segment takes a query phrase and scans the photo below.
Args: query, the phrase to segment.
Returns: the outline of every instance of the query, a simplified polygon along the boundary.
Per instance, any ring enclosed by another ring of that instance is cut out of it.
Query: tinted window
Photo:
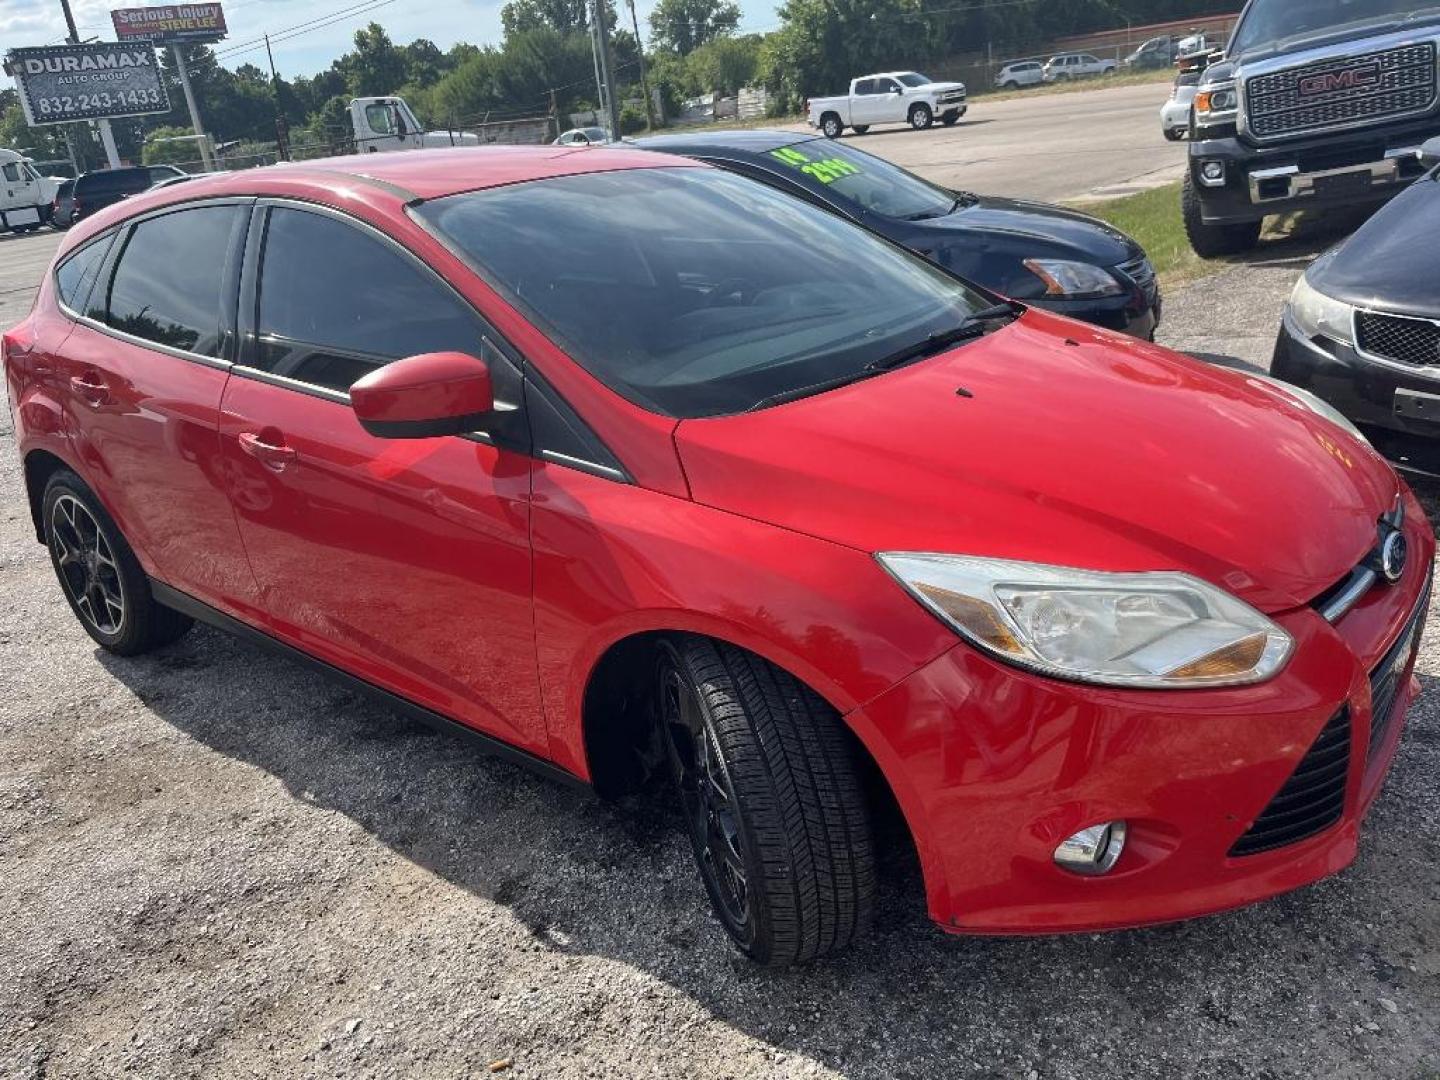
[[[891,93],[900,89],[899,84],[892,79],[887,78],[878,80],[877,92],[884,94]]]
[[[102,265],[112,237],[107,238],[90,244],[70,256],[59,268],[56,273],[57,292],[64,306],[77,313],[82,311]]]
[[[907,73],[898,76],[899,80],[907,86],[912,87],[916,87],[929,84],[932,81],[925,76],[917,73]]]
[[[1354,29],[1368,23],[1379,25],[1402,20],[1419,21],[1440,17],[1440,4],[1411,0],[1257,0],[1245,9],[1243,17],[1235,32],[1229,51],[1233,56],[1274,43],[1283,38],[1292,41],[1323,32]]]
[[[366,117],[369,127],[375,132],[381,134],[392,134],[394,130],[391,111],[388,106],[380,104],[371,104],[366,107]]]
[[[856,96],[867,95],[871,95],[877,93],[877,80],[871,79],[861,79],[855,85],[854,93]]]
[[[772,397],[861,373],[868,364],[924,343],[929,336],[954,329],[989,300],[924,261],[823,210],[742,177],[713,169],[676,167],[604,172],[530,182],[429,201],[414,211],[465,255],[587,370],[622,394],[665,415],[684,417],[716,415],[752,409]],[[343,259],[326,259],[327,268],[344,265]]]
[[[136,193],[147,189],[151,183],[149,172],[142,168],[133,168],[107,171],[87,174],[77,181],[77,191],[83,196],[91,196],[121,193]]]
[[[9,182],[16,183],[20,182],[21,176],[19,167],[14,163],[8,163],[3,166],[3,175],[5,180]]]
[[[105,321],[117,330],[151,341],[206,356],[220,357],[225,307],[223,291],[233,232],[240,215],[239,207],[213,206],[182,211],[142,221],[130,234],[110,283]]]
[[[394,360],[417,354],[447,351],[479,354],[481,334],[472,312],[438,282],[382,240],[330,216],[283,208],[271,210],[262,260],[258,314],[259,346],[256,364],[265,371],[342,392],[367,373]]]
[[[833,140],[810,140],[772,151],[766,157],[768,167],[795,179],[812,190],[825,193],[843,204],[847,202],[854,208],[897,219],[919,220],[944,216],[956,208],[955,196],[888,162]]]

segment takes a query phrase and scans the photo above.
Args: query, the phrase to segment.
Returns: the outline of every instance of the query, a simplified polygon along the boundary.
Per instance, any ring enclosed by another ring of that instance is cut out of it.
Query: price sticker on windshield
[[[843,177],[860,174],[861,169],[847,161],[837,157],[813,160],[802,152],[792,148],[784,148],[770,152],[771,156],[787,166],[812,177],[821,183],[830,184]]]

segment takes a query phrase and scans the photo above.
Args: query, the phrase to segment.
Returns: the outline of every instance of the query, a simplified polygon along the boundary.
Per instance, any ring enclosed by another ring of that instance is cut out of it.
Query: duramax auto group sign
[[[214,43],[224,38],[228,32],[222,5],[218,3],[202,3],[119,9],[112,11],[112,19],[117,38],[122,42],[147,41],[157,44],[200,43]]]
[[[6,56],[5,71],[16,79],[26,120],[31,126],[169,112],[170,106],[165,84],[151,44],[96,43],[13,49]]]

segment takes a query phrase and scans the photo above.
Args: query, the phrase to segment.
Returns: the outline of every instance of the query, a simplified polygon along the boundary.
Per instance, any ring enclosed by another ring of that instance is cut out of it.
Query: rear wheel
[[[1192,176],[1187,173],[1182,185],[1182,215],[1187,236],[1195,253],[1203,258],[1214,258],[1239,254],[1253,249],[1259,242],[1263,221],[1222,224],[1205,223],[1201,202]]]
[[[719,920],[736,945],[756,962],[773,966],[801,963],[844,948],[868,928],[873,912],[875,879],[873,843],[857,748],[836,712],[790,675],[748,652],[703,638],[683,636],[661,645],[658,667],[658,725],[703,883]]]
[[[52,476],[44,492],[43,521],[52,563],[71,610],[92,639],[112,653],[124,656],[139,655],[174,641],[190,629],[193,620],[154,601],[148,579],[124,537],[96,497],[75,473],[62,469]]]
[[[852,130],[859,135],[864,135],[869,131],[870,127],[869,125],[852,125]]]
[[[1013,80],[1007,80],[1001,84],[1001,89],[1012,91],[1019,88],[1019,83]]]
[[[926,130],[933,124],[933,113],[929,106],[923,103],[918,103],[909,110],[908,118],[910,125],[916,130]]]
[[[821,120],[821,129],[826,138],[835,139],[839,138],[844,129],[844,125],[840,121],[839,115],[833,114],[826,114]]]

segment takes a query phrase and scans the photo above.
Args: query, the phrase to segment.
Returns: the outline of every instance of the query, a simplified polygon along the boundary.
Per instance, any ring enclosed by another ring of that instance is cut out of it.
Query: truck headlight
[[[1197,125],[1202,127],[1232,121],[1237,116],[1239,101],[1239,92],[1235,83],[1230,81],[1203,88],[1195,95],[1194,104]]]
[[[1123,285],[1105,269],[1088,263],[1064,260],[1028,259],[1022,264],[1044,282],[1046,297],[1087,298],[1120,295],[1126,291]]]
[[[1306,338],[1326,337],[1343,344],[1354,346],[1354,308],[1319,291],[1310,284],[1307,273],[1298,280],[1290,297],[1289,308],[1297,327]]]
[[[1173,689],[1244,685],[1269,679],[1283,667],[1295,646],[1290,634],[1230,593],[1180,572],[1108,573],[976,557],[925,553],[881,553],[878,561],[924,606],[972,644],[1006,662],[1055,678],[1118,687]]]

